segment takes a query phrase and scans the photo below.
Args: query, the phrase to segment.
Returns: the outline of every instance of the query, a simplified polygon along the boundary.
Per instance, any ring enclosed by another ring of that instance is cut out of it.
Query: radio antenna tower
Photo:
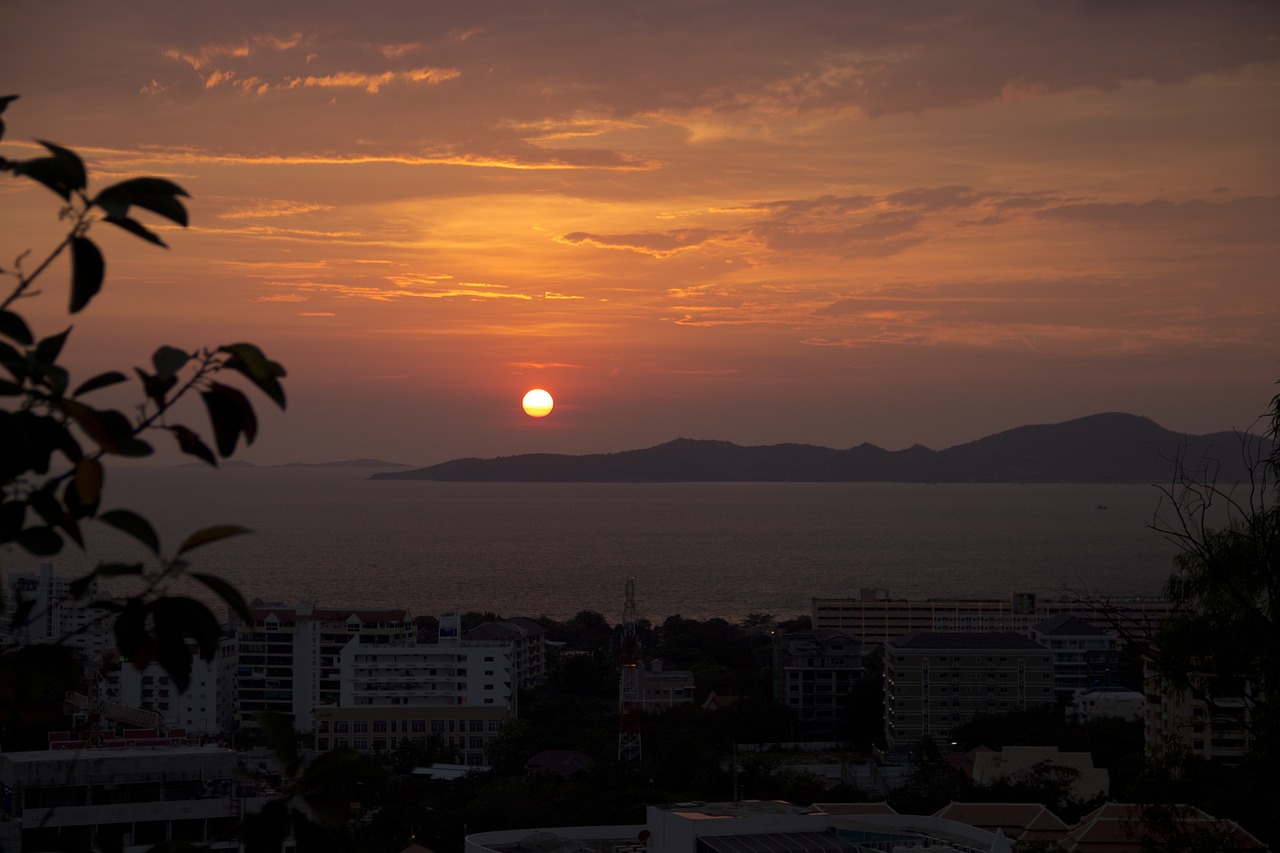
[[[634,593],[634,578],[628,578],[625,589],[625,600],[622,623],[620,688],[619,697],[619,718],[618,759],[620,763],[639,762],[641,758],[639,667],[640,648],[636,633],[637,617]]]

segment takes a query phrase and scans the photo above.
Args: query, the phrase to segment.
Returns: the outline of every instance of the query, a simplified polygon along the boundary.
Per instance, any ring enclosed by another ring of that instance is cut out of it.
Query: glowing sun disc
[[[534,389],[526,393],[522,401],[522,407],[526,414],[532,417],[539,418],[544,417],[552,411],[554,404],[552,396],[546,391],[542,389]]]

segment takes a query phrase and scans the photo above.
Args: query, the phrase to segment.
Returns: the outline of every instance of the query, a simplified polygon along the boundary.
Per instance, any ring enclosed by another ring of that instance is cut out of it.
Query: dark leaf
[[[326,827],[313,822],[305,813],[296,808],[291,810],[291,823],[298,853],[335,853],[339,851],[349,851],[353,849],[351,841],[345,832],[339,829]]]
[[[250,529],[236,525],[223,525],[203,529],[192,534],[182,543],[177,552],[180,555],[203,545],[222,540],[234,536],[252,533]]]
[[[90,506],[95,505],[99,502],[104,478],[104,470],[100,461],[92,457],[87,457],[79,461],[76,467],[74,481],[78,497],[81,505]]]
[[[207,391],[201,392],[201,396],[206,406],[214,431],[219,454],[225,458],[233,454],[238,439],[241,434],[245,435],[246,444],[251,444],[256,437],[257,421],[251,405],[242,393],[236,389],[219,383],[212,383]]]
[[[12,650],[0,656],[0,723],[15,719],[30,723],[53,721],[62,713],[66,691],[77,689],[83,678],[83,668],[70,646],[41,643],[35,643]]]
[[[151,400],[155,402],[157,407],[163,407],[168,393],[177,383],[177,378],[172,375],[161,375],[149,374],[140,368],[135,368],[135,371],[143,383],[144,391]]]
[[[24,364],[25,360],[24,356],[7,343],[0,341],[0,361],[15,379],[20,381],[28,375]]]
[[[117,371],[109,371],[97,375],[84,382],[75,389],[72,396],[77,397],[95,390],[124,382],[127,378],[124,374]]]
[[[202,631],[200,618],[187,605],[195,605],[203,610],[209,620],[214,620],[207,608],[191,600],[165,597],[154,601],[151,608],[155,630],[156,650],[156,660],[171,678],[180,692],[185,692],[189,686],[192,663],[192,655],[186,641],[187,635]],[[214,645],[216,649],[216,619]],[[213,657],[211,651],[206,659]]]
[[[163,597],[152,603],[158,631],[164,623],[171,622],[175,630],[180,632],[183,636],[192,638],[196,641],[199,655],[206,661],[211,661],[215,658],[221,634],[221,625],[209,607],[204,603],[188,597]]]
[[[120,603],[112,600],[104,600],[100,599],[91,602],[86,605],[88,608],[106,611],[116,613],[121,613],[126,609],[126,605]]]
[[[166,244],[156,235],[137,221],[128,217],[106,216],[104,220],[147,241],[164,248],[168,248]]]
[[[65,514],[57,526],[82,549],[84,548],[84,540],[77,519],[70,514]]]
[[[24,500],[7,500],[0,504],[0,542],[9,542],[14,540],[22,528],[26,513],[27,506]]]
[[[253,619],[251,610],[241,594],[233,585],[218,577],[206,574],[192,572],[189,576],[203,584],[220,597],[230,608],[234,612],[247,623],[252,623]]]
[[[267,744],[274,753],[286,776],[291,778],[296,776],[301,762],[297,739],[297,735],[287,717],[275,712],[261,712],[255,715],[255,719],[267,740]]]
[[[125,416],[116,410],[97,410],[76,401],[67,401],[62,404],[64,409],[87,435],[106,452],[127,455],[123,450],[124,446],[134,440],[133,426]]]
[[[6,96],[0,97],[0,114],[2,114],[9,103],[18,98],[16,95]],[[5,127],[3,121],[0,121],[0,138],[3,138]],[[0,157],[0,163],[3,163],[3,159]]]
[[[63,491],[63,503],[67,510],[68,518],[77,520],[92,516],[96,513],[99,507],[97,503],[91,504],[86,504],[81,500],[76,485],[75,478],[71,478],[66,484]]]
[[[172,433],[177,437],[182,452],[201,459],[212,466],[217,468],[217,460],[215,455],[195,432],[184,426],[177,425],[169,428]]]
[[[155,659],[155,640],[147,633],[147,606],[140,598],[131,598],[120,612],[114,626],[117,648],[123,657],[130,661],[135,669],[142,670]]]
[[[81,190],[86,186],[87,178],[83,162],[74,152],[43,140],[39,140],[52,154],[52,156],[10,163],[13,173],[29,177],[47,187],[65,200],[69,200],[71,192]]]
[[[105,262],[101,253],[94,243],[87,238],[77,236],[72,239],[72,282],[69,311],[72,315],[83,309],[100,290],[105,272]]]
[[[126,533],[136,539],[157,555],[160,553],[160,545],[158,537],[149,522],[138,514],[128,510],[111,510],[98,516],[98,520]]]
[[[52,397],[57,398],[62,396],[69,383],[69,374],[65,368],[55,364],[47,364],[41,371],[41,376]]]
[[[224,365],[241,373],[272,399],[282,410],[286,404],[284,391],[278,380],[284,376],[284,370],[278,363],[268,360],[254,344],[240,343],[221,347],[220,350],[231,355]]]
[[[57,361],[71,329],[69,328],[63,332],[49,337],[42,340],[36,345],[34,353],[37,360],[45,364],[50,365]]]
[[[115,452],[121,456],[136,458],[150,456],[154,451],[150,444],[140,439],[134,438],[130,438],[122,442],[120,446]]]
[[[19,314],[6,310],[0,310],[0,333],[21,345],[28,346],[33,343],[34,339],[31,332],[24,319]]]
[[[46,523],[52,526],[60,523],[63,513],[63,508],[46,487],[31,493],[28,497],[28,505],[37,512]]]
[[[31,613],[38,600],[25,598],[20,590],[15,593],[14,609],[10,625],[11,629],[16,631],[27,625]]]
[[[61,536],[54,530],[49,527],[36,527],[23,529],[16,537],[16,543],[34,556],[52,556],[61,550],[63,543]]]
[[[165,179],[152,177],[141,177],[123,181],[102,190],[92,202],[103,210],[110,217],[126,218],[131,206],[141,207],[183,226],[188,224],[187,210],[177,198],[189,196],[179,185]]]
[[[246,853],[280,853],[290,830],[288,814],[285,801],[281,799],[268,801],[259,811],[248,814],[243,818],[240,836]]]
[[[152,355],[152,363],[158,375],[162,377],[173,378],[191,358],[189,354],[177,348],[165,345],[158,348]]]

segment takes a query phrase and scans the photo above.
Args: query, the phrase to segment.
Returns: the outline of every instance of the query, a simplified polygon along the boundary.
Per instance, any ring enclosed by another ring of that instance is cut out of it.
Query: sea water
[[[564,619],[581,610],[596,610],[615,622],[621,616],[625,580],[633,576],[641,616],[738,619],[757,611],[788,617],[810,612],[812,597],[852,596],[865,587],[886,590],[894,597],[1006,597],[1018,590],[1048,595],[1085,591],[1108,595],[1158,594],[1171,570],[1175,547],[1150,528],[1162,502],[1158,488],[1135,485],[953,485],[838,483],[522,484],[371,480],[367,469],[264,467],[213,469],[192,467],[112,469],[103,508],[133,508],[153,522],[170,557],[187,534],[211,525],[238,524],[255,531],[189,552],[194,570],[221,575],[251,599],[407,608],[417,616],[461,609]],[[143,560],[147,553],[118,531],[90,524],[89,551],[96,559]],[[82,572],[93,562],[70,548],[53,560],[59,574]],[[37,560],[11,548],[0,555],[5,570],[34,568]]]

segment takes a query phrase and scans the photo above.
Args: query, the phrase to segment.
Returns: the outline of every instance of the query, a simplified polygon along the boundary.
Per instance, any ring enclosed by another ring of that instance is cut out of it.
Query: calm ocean
[[[1006,596],[1017,590],[1056,595],[1066,589],[1089,588],[1107,594],[1157,594],[1170,571],[1173,547],[1149,529],[1161,495],[1151,486],[1079,485],[743,484],[484,484],[370,480],[364,469],[235,468],[138,468],[112,471],[104,508],[136,508],[154,523],[169,554],[190,531],[215,524],[238,523],[257,532],[192,552],[194,569],[219,574],[239,586],[248,598],[341,605],[403,606],[420,615],[456,609],[565,618],[582,609],[597,610],[614,622],[621,617],[625,579],[634,575],[641,616],[738,619],[753,611],[786,617],[810,612],[810,597],[855,595],[861,587],[887,588],[894,597]],[[142,552],[123,536],[98,524],[89,541],[95,557],[141,559]],[[68,575],[90,565],[82,556],[59,556],[57,570]],[[11,551],[3,555],[5,569],[32,569],[36,561]]]

